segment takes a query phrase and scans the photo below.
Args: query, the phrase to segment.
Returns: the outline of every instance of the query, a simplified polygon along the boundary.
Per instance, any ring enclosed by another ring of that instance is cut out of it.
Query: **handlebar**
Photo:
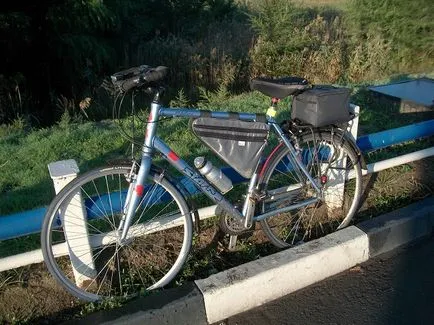
[[[137,87],[148,86],[153,86],[157,84],[164,79],[167,74],[169,69],[164,66],[160,66],[153,68],[147,65],[140,65],[142,66],[135,67],[115,73],[111,77],[112,82],[117,90],[124,93],[132,89]]]

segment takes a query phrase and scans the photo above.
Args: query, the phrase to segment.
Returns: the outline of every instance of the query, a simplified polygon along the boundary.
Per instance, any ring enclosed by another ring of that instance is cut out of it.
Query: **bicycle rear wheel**
[[[346,142],[342,137],[329,131],[316,131],[300,136],[294,143],[299,157],[305,164],[310,174],[321,187],[321,197],[318,202],[284,213],[279,213],[261,221],[261,225],[265,233],[273,244],[279,248],[283,248],[321,237],[344,227],[348,225],[358,209],[362,187],[362,177],[359,157],[350,144]],[[266,213],[286,206],[293,205],[315,196],[315,191],[305,176],[295,172],[290,160],[289,149],[282,143],[273,152],[266,163],[263,175],[259,182],[267,195],[260,205],[261,212]]]
[[[122,297],[127,298],[166,285],[176,276],[187,258],[191,246],[192,234],[192,222],[187,204],[177,189],[163,177],[152,171],[145,186],[143,196],[125,241],[121,243],[118,229],[122,218],[122,212],[131,183],[136,177],[135,173],[131,173],[131,167],[123,166],[99,169],[86,173],[69,183],[55,198],[47,210],[41,233],[41,242],[44,259],[51,274],[72,294],[84,300],[93,301],[109,297]]]

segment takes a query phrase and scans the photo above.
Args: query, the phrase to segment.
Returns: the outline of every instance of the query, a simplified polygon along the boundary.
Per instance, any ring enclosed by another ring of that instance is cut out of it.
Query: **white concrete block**
[[[211,276],[206,279],[195,281],[204,296],[205,306],[209,324],[213,323],[253,308],[288,294],[329,277],[368,260],[369,256],[369,243],[367,235],[356,227],[352,226],[324,237],[242,265]]]

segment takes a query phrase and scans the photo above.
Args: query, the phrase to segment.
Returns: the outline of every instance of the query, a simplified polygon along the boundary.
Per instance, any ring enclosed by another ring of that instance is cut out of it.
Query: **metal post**
[[[350,112],[354,114],[355,116],[355,118],[354,119],[350,121],[347,131],[352,135],[354,141],[356,141],[358,132],[359,117],[360,111],[360,107],[356,105],[352,104],[350,104]]]
[[[234,251],[236,246],[237,240],[237,235],[231,235],[230,238],[228,247],[229,251]]]
[[[346,180],[348,171],[345,170],[346,163],[347,157],[343,155],[343,151],[340,155],[330,166],[327,173],[327,187],[324,192],[324,200],[327,202],[328,212],[331,213],[330,209],[331,210],[341,208],[343,203],[344,195],[345,180]],[[359,118],[360,107],[352,104],[350,106],[350,112],[354,114],[355,118],[349,122],[347,130],[352,136],[354,141],[357,137]],[[334,155],[333,148],[329,148],[331,149],[330,155]]]
[[[93,282],[96,277],[96,272],[94,264],[92,250],[89,241],[88,230],[86,224],[86,212],[80,192],[77,192],[72,198],[69,205],[63,209],[61,218],[73,271],[76,284],[81,287]],[[54,162],[48,165],[49,172],[54,184],[56,194],[60,192],[65,186],[77,176],[79,169],[74,159]]]

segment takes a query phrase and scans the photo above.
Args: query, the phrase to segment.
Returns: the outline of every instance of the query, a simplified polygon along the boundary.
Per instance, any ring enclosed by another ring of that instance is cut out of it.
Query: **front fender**
[[[199,233],[200,229],[199,228],[199,216],[196,205],[194,201],[188,191],[182,183],[176,180],[176,178],[172,176],[164,169],[154,165],[151,166],[151,171],[160,175],[173,185],[181,194],[186,202],[190,212],[190,217],[191,217],[194,222],[196,232]],[[193,219],[194,215],[194,221]]]

